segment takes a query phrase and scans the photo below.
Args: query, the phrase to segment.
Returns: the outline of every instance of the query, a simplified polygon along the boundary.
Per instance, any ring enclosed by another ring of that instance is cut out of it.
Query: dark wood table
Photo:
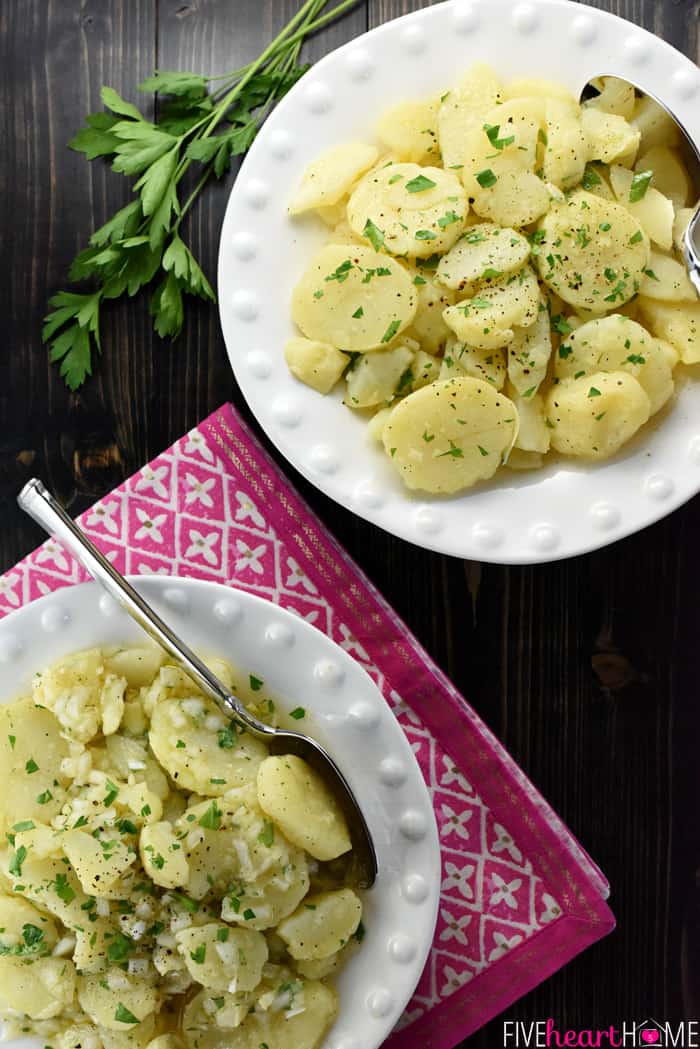
[[[700,499],[696,499],[661,523],[596,554],[543,567],[497,567],[436,556],[393,539],[329,501],[284,466],[302,492],[556,808],[610,878],[617,930],[509,1010],[508,1019],[556,1018],[561,1026],[592,1027],[649,1016],[677,1020],[699,1016],[698,968],[694,968],[695,873],[700,865],[700,742],[698,600],[700,585]],[[69,394],[40,344],[40,323],[48,296],[64,285],[68,265],[91,231],[127,200],[127,185],[100,162],[91,165],[65,146],[86,113],[100,108],[99,89],[105,83],[134,99],[136,83],[156,68],[222,72],[251,59],[298,7],[297,0],[6,0],[0,2],[0,64],[2,120],[0,259],[3,267],[0,408],[0,569],[6,569],[42,540],[42,534],[15,508],[14,497],[26,477],[37,473],[58,492],[72,512],[80,512],[228,398],[246,411],[232,377],[214,308],[190,303],[185,333],[173,346],[152,335],[144,296],[110,310],[96,376],[76,395]],[[599,0],[596,5],[628,17],[698,58],[698,3],[690,0]],[[312,59],[383,21],[422,5],[422,0],[369,0],[317,38],[307,51]],[[210,190],[187,224],[187,236],[210,277],[214,276],[218,234],[230,182]],[[500,1020],[468,1040],[471,1047],[502,1045]]]

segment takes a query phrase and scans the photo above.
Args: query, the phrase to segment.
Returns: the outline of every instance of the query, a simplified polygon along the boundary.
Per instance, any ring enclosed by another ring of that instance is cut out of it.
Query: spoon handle
[[[244,723],[255,735],[269,735],[273,730],[250,715],[238,698],[232,695],[196,654],[174,634],[168,626],[94,545],[41,482],[35,478],[27,483],[18,496],[18,503],[35,521],[64,545],[87,571],[142,629],[176,661],[202,691],[222,708],[228,716],[234,716]]]

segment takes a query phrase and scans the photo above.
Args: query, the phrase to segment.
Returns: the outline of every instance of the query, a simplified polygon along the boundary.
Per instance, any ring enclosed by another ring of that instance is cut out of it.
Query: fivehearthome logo
[[[700,1023],[696,1020],[676,1024],[651,1018],[640,1021],[627,1021],[601,1029],[565,1029],[551,1018],[545,1021],[503,1021],[503,1049],[580,1049],[651,1049],[700,1049]]]

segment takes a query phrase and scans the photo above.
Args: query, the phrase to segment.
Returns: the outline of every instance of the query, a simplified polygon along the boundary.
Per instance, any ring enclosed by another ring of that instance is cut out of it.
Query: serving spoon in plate
[[[63,544],[83,567],[127,613],[188,675],[204,694],[216,703],[225,715],[240,722],[251,735],[265,742],[272,754],[292,754],[303,759],[321,776],[340,806],[347,820],[353,850],[351,870],[353,879],[360,888],[369,888],[377,878],[378,868],[375,848],[364,815],[350,786],[335,761],[319,743],[300,732],[272,727],[254,717],[241,701],[169,627],[134,588],[99,551],[53,496],[38,479],[32,479],[23,488],[18,497],[19,506],[49,533]]]
[[[580,94],[580,101],[584,102],[600,93],[594,82],[604,79],[615,79],[634,88],[636,92],[653,100],[669,116],[676,126],[684,144],[684,159],[688,167],[697,197],[700,198],[700,144],[695,143],[683,125],[664,101],[635,82],[615,75],[602,73],[590,78],[584,86]],[[685,231],[683,243],[683,252],[690,280],[700,296],[700,203],[698,203]]]

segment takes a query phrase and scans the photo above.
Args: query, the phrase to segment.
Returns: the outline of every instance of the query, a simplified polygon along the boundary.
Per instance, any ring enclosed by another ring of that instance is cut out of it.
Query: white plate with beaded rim
[[[263,679],[282,709],[292,710],[301,703],[307,712],[308,730],[332,752],[355,792],[367,820],[377,849],[379,872],[375,887],[363,894],[365,938],[337,981],[341,1011],[321,1049],[375,1049],[386,1039],[413,993],[427,958],[435,927],[440,884],[440,855],[437,830],[428,791],[408,741],[373,681],[361,666],[323,633],[293,614],[253,594],[206,581],[142,576],[130,580],[184,640],[198,650],[229,659],[234,665]],[[144,640],[142,630],[93,582],[73,586],[40,599],[0,621],[0,703],[9,702],[29,686],[32,674],[68,653],[93,646]],[[7,1042],[9,1049],[40,1047],[44,1043],[25,1039]]]
[[[547,562],[589,551],[643,528],[676,508],[700,489],[700,384],[689,382],[679,391],[671,412],[612,461],[591,467],[563,461],[523,476],[501,470],[490,484],[449,498],[422,497],[406,490],[382,449],[368,438],[365,422],[340,405],[341,394],[324,397],[292,378],[284,362],[283,345],[292,332],[290,292],[324,237],[320,222],[288,218],[285,206],[306,165],[327,147],[355,138],[372,140],[372,126],[379,113],[394,103],[444,90],[474,61],[490,62],[505,79],[535,74],[560,81],[577,93],[591,77],[603,71],[627,78],[664,100],[696,141],[700,142],[700,70],[671,46],[621,18],[565,0],[451,0],[382,25],[332,53],[316,64],[280,103],[255,141],[232,189],[221,232],[218,278],[221,323],[234,374],[257,420],[283,455],[311,482],[342,505],[389,532],[425,548],[457,556],[503,563]]]

